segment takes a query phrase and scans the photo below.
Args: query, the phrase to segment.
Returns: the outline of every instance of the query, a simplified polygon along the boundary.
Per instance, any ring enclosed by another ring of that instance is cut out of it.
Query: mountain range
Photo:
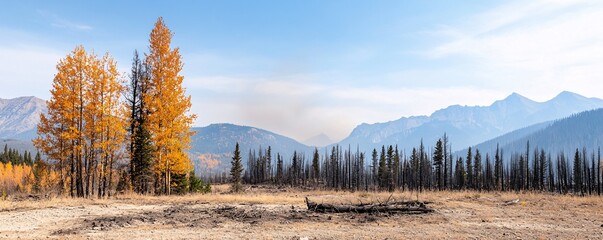
[[[358,148],[362,151],[368,152],[383,145],[397,145],[401,149],[410,149],[423,141],[426,146],[432,146],[444,133],[448,135],[454,149],[463,149],[469,146],[476,146],[484,151],[489,151],[498,144],[507,152],[525,148],[525,143],[528,139],[533,146],[540,146],[560,151],[568,151],[576,145],[585,146],[602,143],[598,137],[603,135],[603,130],[596,126],[603,118],[603,110],[592,111],[576,115],[575,114],[594,109],[603,108],[603,100],[596,98],[587,98],[571,92],[563,92],[548,101],[537,102],[515,93],[488,106],[467,106],[453,105],[435,112],[429,116],[415,116],[405,117],[389,122],[369,124],[364,123],[354,128],[349,136],[336,144],[346,147]],[[289,158],[295,150],[309,155],[316,147],[321,151],[331,141],[326,135],[322,134],[302,142],[265,130],[253,127],[222,123],[191,129],[197,133],[193,136],[189,153],[198,171],[202,171],[204,167],[211,166],[219,168],[227,168],[235,143],[239,142],[244,158],[249,150],[257,151],[261,148],[271,147],[274,154],[279,153]],[[22,97],[13,99],[0,99],[0,138],[11,147],[30,151],[34,148],[30,140],[35,137],[35,129],[39,119],[39,114],[46,111],[45,100],[33,97]],[[551,136],[562,136],[570,142],[554,142]]]
[[[312,148],[287,137],[261,129],[253,127],[235,125],[233,124],[224,123],[220,124],[214,124],[204,127],[196,127],[191,130],[196,133],[191,139],[191,147],[189,154],[195,166],[197,172],[202,172],[206,170],[207,165],[212,164],[214,168],[223,169],[229,167],[231,157],[236,145],[234,144],[239,143],[243,158],[246,159],[247,155],[250,150],[255,152],[264,151],[269,145],[275,154],[278,152],[286,157],[292,156],[295,151],[307,153],[311,152]]]
[[[35,97],[18,97],[20,98],[8,99],[0,99],[0,138],[7,139],[28,140],[34,138],[36,133],[36,127],[39,121],[40,113],[45,113],[47,110],[45,101]]]
[[[506,133],[531,125],[563,118],[576,113],[603,107],[603,100],[596,98],[587,98],[571,92],[564,91],[547,102],[537,102],[515,93],[502,100],[496,101],[489,106],[467,106],[453,105],[435,112],[429,116],[420,116],[404,117],[390,122],[370,124],[362,124],[355,128],[349,136],[337,144],[346,146],[350,145],[354,146],[358,145],[362,149],[378,148],[382,145],[397,145],[404,150],[420,144],[421,140],[428,145],[432,145],[446,132],[451,142],[457,149],[478,144]]]
[[[553,155],[562,153],[568,156],[572,156],[576,149],[586,148],[589,152],[597,150],[603,143],[603,126],[601,123],[603,119],[603,109],[597,109],[574,114],[568,117],[549,122],[541,123],[517,130],[473,146],[484,153],[494,154],[497,146],[504,152],[509,153],[525,153],[529,141],[531,152],[535,149],[543,149]],[[467,150],[465,149],[458,152],[459,156],[464,156]],[[504,156],[506,158],[511,156]]]

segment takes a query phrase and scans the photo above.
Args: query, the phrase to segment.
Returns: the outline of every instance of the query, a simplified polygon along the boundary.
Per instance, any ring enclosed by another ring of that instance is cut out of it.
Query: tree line
[[[18,150],[10,148],[9,148],[7,144],[5,144],[4,149],[2,153],[0,153],[0,162],[5,164],[10,162],[13,165],[18,165],[25,164],[31,166],[34,164],[34,160],[38,159],[42,159],[39,152],[36,153],[35,158],[36,159],[32,158],[31,152],[25,151],[21,154]]]
[[[396,146],[390,145],[375,149],[367,156],[357,148],[334,146],[321,154],[316,148],[307,160],[306,155],[296,152],[287,158],[277,153],[274,161],[271,147],[249,151],[246,167],[240,177],[241,182],[249,184],[270,184],[295,187],[307,187],[336,190],[359,191],[392,191],[459,190],[492,191],[534,191],[581,195],[600,195],[603,190],[600,150],[588,152],[585,148],[576,150],[571,156],[562,152],[553,154],[537,147],[531,149],[529,140],[526,144],[525,152],[509,154],[510,158],[506,158],[503,149],[497,148],[492,157],[489,153],[484,154],[478,149],[468,148],[466,154],[452,154],[448,136],[444,135],[428,150],[422,142],[409,152],[401,151]],[[231,176],[231,181],[237,176]]]
[[[189,113],[191,106],[190,98],[182,87],[183,77],[180,73],[183,66],[179,49],[171,47],[172,33],[160,17],[150,34],[148,51],[141,60],[136,50],[128,83],[117,70],[117,64],[108,53],[100,57],[79,45],[57,64],[57,72],[54,76],[47,114],[42,114],[38,128],[38,136],[33,143],[46,157],[59,174],[58,184],[60,191],[73,197],[107,197],[122,189],[130,190],[143,194],[170,194],[173,189],[178,192],[189,191],[191,186],[195,185],[193,192],[205,188],[192,173],[192,164],[184,150],[189,148],[191,132],[190,127],[196,116]]]
[[[4,150],[0,155],[0,195],[3,199],[8,194],[16,192],[32,192],[36,193],[43,192],[47,192],[53,189],[55,180],[58,178],[56,171],[52,171],[45,162],[41,160],[41,156],[38,152],[32,160],[31,152],[25,151],[21,154],[17,149],[12,149],[5,145]]]

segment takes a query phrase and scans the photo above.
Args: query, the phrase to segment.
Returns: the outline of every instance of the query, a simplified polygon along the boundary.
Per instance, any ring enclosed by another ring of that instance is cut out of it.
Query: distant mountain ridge
[[[497,145],[506,154],[504,159],[508,159],[512,153],[525,153],[528,141],[530,145],[530,152],[537,148],[544,150],[554,156],[563,152],[566,156],[570,156],[575,152],[576,148],[580,149],[585,148],[590,152],[594,151],[603,146],[603,108],[579,113],[557,120],[538,124],[514,131],[473,146],[474,149],[478,149],[484,154],[488,153],[494,155]],[[467,150],[466,148],[456,153],[463,157]]]
[[[277,153],[279,153],[287,160],[296,151],[308,154],[314,149],[293,139],[265,130],[253,127],[236,125],[225,123],[214,124],[204,127],[196,127],[191,130],[197,133],[191,139],[191,147],[189,154],[195,166],[197,172],[203,172],[207,171],[208,161],[218,165],[213,168],[220,169],[226,169],[230,167],[230,162],[236,143],[239,143],[241,153],[246,163],[249,151],[259,153],[260,149],[264,152],[270,145],[274,160]]]
[[[17,97],[19,98],[7,99],[0,99],[0,139],[6,139],[29,140],[35,137],[37,125],[39,121],[40,114],[47,112],[46,102],[44,100],[34,97]]]
[[[355,128],[349,136],[337,144],[357,146],[366,151],[373,148],[377,148],[384,144],[398,145],[402,149],[409,149],[419,144],[422,139],[429,146],[445,133],[447,133],[454,148],[465,148],[520,128],[565,117],[577,113],[603,107],[603,100],[596,98],[589,98],[573,93],[565,91],[548,101],[544,102],[537,102],[515,93],[502,100],[496,101],[489,106],[467,106],[453,105],[435,112],[429,116],[418,116],[404,117],[390,122],[370,124],[362,124]]]
[[[295,151],[306,151],[311,148],[295,140],[266,130],[248,126],[243,126],[226,123],[219,124],[214,124],[204,127],[196,127],[191,130],[197,133],[191,139],[192,145],[191,152],[212,153],[221,153],[234,151],[235,145],[238,142],[243,153],[250,149],[258,150],[261,147],[266,148],[270,145],[275,151],[282,148],[281,153],[291,154]]]

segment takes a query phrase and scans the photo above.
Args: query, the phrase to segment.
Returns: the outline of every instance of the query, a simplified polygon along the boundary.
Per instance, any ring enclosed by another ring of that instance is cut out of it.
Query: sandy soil
[[[435,213],[423,214],[388,214],[316,213],[307,211],[303,201],[305,195],[318,202],[343,203],[384,201],[391,196],[385,193],[350,193],[313,191],[305,192],[288,190],[282,192],[260,191],[238,195],[222,193],[174,197],[125,197],[108,200],[75,200],[69,199],[33,200],[21,200],[0,204],[0,238],[21,239],[43,238],[104,239],[337,239],[555,239],[603,239],[603,197],[585,197],[557,196],[541,194],[528,194],[456,192],[436,192],[419,194],[420,199],[434,202],[428,205],[435,209]],[[397,199],[417,198],[413,193],[396,193],[390,197]],[[517,204],[505,205],[508,200],[520,199]]]

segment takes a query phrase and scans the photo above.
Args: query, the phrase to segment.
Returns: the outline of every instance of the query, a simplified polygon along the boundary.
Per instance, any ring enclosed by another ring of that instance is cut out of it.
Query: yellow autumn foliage
[[[150,110],[149,121],[149,127],[156,149],[155,156],[156,162],[155,171],[162,176],[165,190],[169,195],[171,178],[171,174],[186,174],[192,170],[192,163],[184,151],[190,147],[190,138],[192,134],[189,130],[196,116],[189,113],[191,106],[191,97],[187,96],[182,84],[184,78],[180,73],[183,66],[178,48],[172,49],[170,45],[173,34],[160,17],[150,35],[150,51],[145,60],[150,70],[150,91],[144,98]]]

